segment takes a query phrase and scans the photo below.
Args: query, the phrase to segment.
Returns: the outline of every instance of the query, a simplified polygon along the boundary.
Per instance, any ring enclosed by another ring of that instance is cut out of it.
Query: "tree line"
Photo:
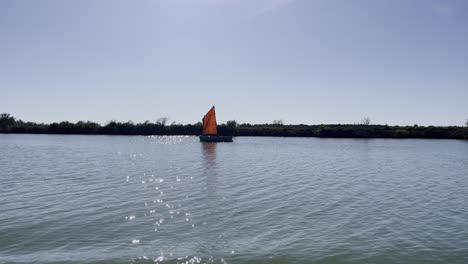
[[[245,136],[303,137],[355,138],[424,138],[447,139],[468,139],[468,127],[452,126],[443,127],[437,126],[402,126],[372,125],[367,122],[356,124],[307,125],[286,125],[281,121],[276,120],[270,124],[239,124],[233,120],[218,125],[218,133],[222,135]],[[202,130],[202,123],[188,124],[167,123],[167,118],[161,118],[154,122],[147,121],[140,123],[111,121],[104,125],[89,121],[81,121],[74,123],[66,121],[48,124],[22,121],[15,118],[9,114],[5,113],[0,115],[0,133],[23,133],[46,134],[72,134],[107,135],[200,135]]]

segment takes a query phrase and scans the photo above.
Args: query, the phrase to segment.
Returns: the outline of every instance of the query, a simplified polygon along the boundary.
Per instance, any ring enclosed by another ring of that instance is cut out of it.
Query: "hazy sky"
[[[171,122],[190,123],[198,122],[214,103],[219,123],[234,119],[239,122],[264,123],[279,119],[289,124],[354,123],[368,115],[373,123],[407,125],[463,125],[468,117],[468,1],[398,0],[246,0],[242,1],[214,0],[91,1],[0,0],[0,112],[7,112],[20,119],[41,122],[91,120],[103,123],[112,120],[155,121],[158,117],[167,116]]]

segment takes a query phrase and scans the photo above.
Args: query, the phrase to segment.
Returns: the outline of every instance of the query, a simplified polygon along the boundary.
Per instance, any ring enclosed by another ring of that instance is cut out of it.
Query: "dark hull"
[[[214,136],[206,135],[202,135],[198,138],[200,138],[200,142],[233,142],[232,136]]]

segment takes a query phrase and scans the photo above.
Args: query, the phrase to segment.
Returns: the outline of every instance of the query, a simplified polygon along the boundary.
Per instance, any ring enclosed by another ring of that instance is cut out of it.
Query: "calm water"
[[[235,143],[201,144],[196,137],[55,136],[50,135],[0,135],[0,263],[154,263],[333,263],[468,263],[468,142],[449,140],[385,140],[294,138],[235,138]]]

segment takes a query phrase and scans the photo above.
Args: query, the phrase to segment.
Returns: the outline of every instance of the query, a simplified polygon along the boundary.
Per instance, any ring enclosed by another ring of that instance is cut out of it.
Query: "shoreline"
[[[289,125],[279,123],[251,124],[247,123],[239,124],[234,120],[217,125],[217,131],[220,136],[248,136],[289,137],[347,138],[394,138],[399,139],[410,138],[433,139],[468,139],[468,126],[423,126],[415,125],[411,126],[360,124],[332,124],[310,125],[303,124]],[[64,134],[87,135],[140,135],[144,136],[157,135],[165,135],[169,136],[182,135],[199,136],[204,128],[201,122],[193,124],[182,124],[178,123],[166,124],[167,120],[159,120],[154,123],[147,121],[143,123],[123,122],[112,121],[104,125],[90,121],[79,121],[75,123],[65,121],[46,124],[18,120],[6,113],[0,116],[0,133],[27,134]]]
[[[397,131],[390,130],[383,133],[371,129],[357,130],[341,130],[334,127],[330,129],[326,129],[310,131],[310,130],[298,132],[293,129],[284,128],[280,131],[273,131],[269,129],[251,129],[245,130],[241,128],[233,134],[220,133],[220,135],[228,135],[236,137],[265,137],[288,138],[314,138],[359,139],[445,139],[468,140],[468,128],[459,127],[454,131],[452,127],[440,127],[435,131],[421,131],[401,130],[401,128]],[[0,131],[0,134],[14,134],[19,135],[23,134],[34,135],[70,135],[93,136],[199,136],[199,133],[143,133],[124,131],[112,131],[112,133],[83,131],[84,132],[70,131],[56,131],[52,132],[48,131]]]

